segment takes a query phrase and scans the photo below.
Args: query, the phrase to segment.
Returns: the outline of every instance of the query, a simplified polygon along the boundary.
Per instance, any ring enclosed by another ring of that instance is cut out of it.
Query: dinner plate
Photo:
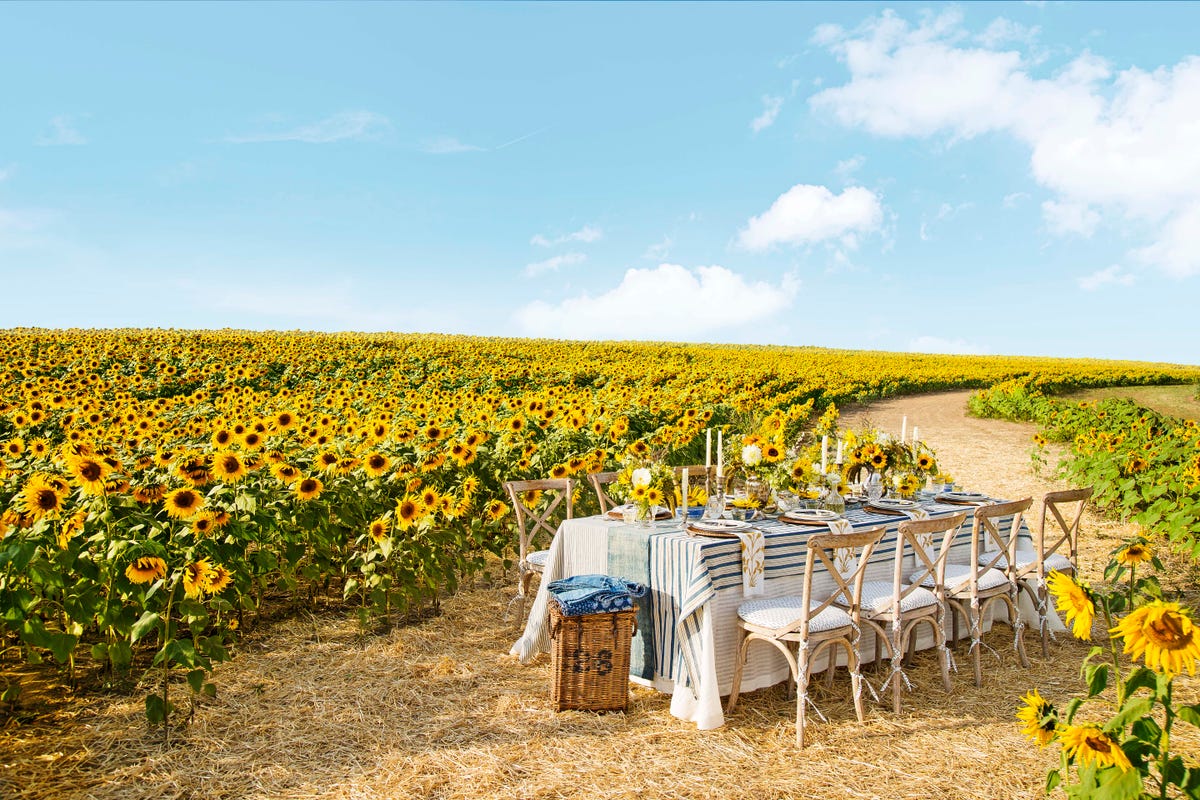
[[[694,534],[716,536],[734,536],[737,531],[748,529],[750,526],[744,521],[724,519],[714,519],[710,520],[699,520],[688,524],[688,531]]]
[[[895,514],[919,508],[919,504],[912,500],[880,498],[882,499],[868,502],[867,507],[886,513]]]
[[[625,510],[631,507],[630,504],[626,504],[613,507],[608,511],[606,516],[611,519],[623,519]],[[671,519],[672,515],[669,509],[659,506],[654,506],[654,520],[660,520]]]
[[[944,492],[936,496],[935,499],[940,502],[959,503],[968,503],[985,502],[991,499],[987,496],[981,493],[954,491],[952,492]]]
[[[783,521],[804,524],[825,524],[831,521],[842,518],[842,515],[827,509],[810,509],[808,510],[795,510],[787,512],[779,517]]]

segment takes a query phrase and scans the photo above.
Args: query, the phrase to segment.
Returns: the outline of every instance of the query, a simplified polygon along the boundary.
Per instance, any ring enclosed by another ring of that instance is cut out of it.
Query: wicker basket
[[[624,611],[564,617],[556,603],[551,603],[550,613],[553,681],[552,698],[558,711],[570,709],[600,711],[627,710],[631,643],[636,624],[636,608]]]

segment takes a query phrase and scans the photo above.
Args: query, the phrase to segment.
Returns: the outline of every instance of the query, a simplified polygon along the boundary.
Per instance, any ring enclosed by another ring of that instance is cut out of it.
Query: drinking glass
[[[884,488],[881,476],[874,472],[868,479],[865,484],[865,494],[869,501],[876,501],[882,498],[884,492]]]

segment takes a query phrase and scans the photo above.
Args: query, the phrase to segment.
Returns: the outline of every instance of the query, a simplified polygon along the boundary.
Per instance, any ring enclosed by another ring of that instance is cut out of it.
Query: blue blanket
[[[634,605],[633,598],[645,596],[646,588],[642,584],[604,575],[579,575],[551,582],[548,587],[551,598],[557,602],[564,616],[617,612],[631,609]]]

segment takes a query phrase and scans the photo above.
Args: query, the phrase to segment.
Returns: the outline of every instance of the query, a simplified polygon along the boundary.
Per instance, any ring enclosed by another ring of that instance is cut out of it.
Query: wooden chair
[[[1039,528],[1034,541],[1034,551],[1016,550],[1014,562],[1009,564],[1007,559],[1001,559],[1000,566],[1007,569],[1008,577],[1029,595],[1037,612],[1043,657],[1049,657],[1048,639],[1050,635],[1048,621],[1049,595],[1045,579],[1050,572],[1057,571],[1074,574],[1078,572],[1078,541],[1081,518],[1087,502],[1093,494],[1093,487],[1047,493],[1043,500]],[[1047,513],[1053,522],[1053,531],[1047,540]],[[980,557],[986,559],[990,554],[986,552]]]
[[[901,668],[906,651],[910,657],[915,646],[915,630],[922,624],[929,625],[934,635],[945,691],[950,692],[950,657],[945,638],[943,599],[932,590],[921,585],[931,579],[935,587],[944,584],[945,572],[950,549],[967,516],[966,511],[954,515],[925,520],[907,520],[900,523],[897,536],[892,580],[863,583],[861,602],[862,621],[875,632],[875,660],[880,661],[881,644],[886,644],[892,669],[880,692],[884,691],[891,683],[894,713],[901,711],[901,683],[909,684]],[[918,570],[905,576],[906,552],[912,552]],[[942,534],[940,542],[935,543],[937,534]]]
[[[522,623],[528,589],[534,574],[542,574],[550,551],[534,549],[540,533],[548,534],[548,539],[553,539],[557,531],[558,524],[556,512],[565,504],[564,520],[572,518],[574,481],[570,479],[543,479],[537,480],[509,481],[505,483],[517,519],[519,552],[518,571],[518,593],[511,603],[517,605],[516,624],[518,628]],[[542,494],[549,494],[550,498],[539,511]]]
[[[696,481],[702,480],[705,492],[710,494],[711,490],[711,482],[714,470],[703,465],[690,465],[686,466],[674,467],[675,478],[677,486],[681,486],[682,476],[685,471],[687,472],[689,481],[689,488],[693,487],[697,485]]]
[[[970,651],[972,655],[976,687],[982,685],[982,619],[989,606],[999,603],[1006,607],[1010,624],[1014,632],[1014,645],[1022,667],[1029,667],[1023,640],[1024,621],[1019,616],[1017,583],[1010,578],[1006,568],[1014,559],[1022,517],[1032,504],[1032,497],[1021,500],[982,506],[975,510],[971,535],[971,556],[968,564],[948,564],[945,568],[943,583],[935,589],[948,603],[953,615],[953,640],[958,641],[958,614],[966,620],[971,637]],[[999,530],[997,519],[1012,516],[1010,530],[1005,534]]]
[[[834,647],[842,647],[846,653],[858,721],[864,721],[861,671],[857,652],[860,618],[859,606],[865,568],[885,529],[881,526],[846,534],[812,534],[808,540],[802,595],[747,601],[738,608],[738,625],[741,635],[732,687],[727,707],[731,713],[736,706],[749,646],[753,641],[762,640],[779,649],[787,659],[797,690],[796,741],[799,748],[805,745],[806,707],[809,702],[808,689],[812,667],[822,650],[829,651],[832,670]],[[825,600],[813,600],[812,580],[817,563],[824,566],[835,583],[835,588]],[[835,604],[839,598],[849,598],[842,608]]]
[[[605,514],[613,507],[621,504],[607,493],[606,487],[617,480],[618,471],[592,473],[588,477],[596,496],[600,509],[600,514]]]

